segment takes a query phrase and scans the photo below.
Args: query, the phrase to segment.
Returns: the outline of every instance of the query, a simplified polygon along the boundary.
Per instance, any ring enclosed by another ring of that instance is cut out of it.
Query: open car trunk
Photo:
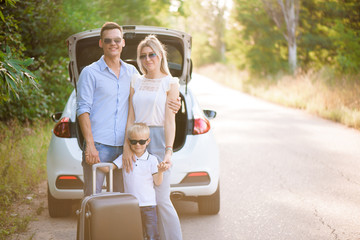
[[[124,61],[135,66],[138,70],[140,72],[136,62],[137,48],[138,44],[149,34],[156,34],[157,38],[166,46],[168,61],[170,71],[173,77],[178,77],[180,81],[180,84],[187,84],[190,79],[190,56],[186,55],[191,51],[186,51],[186,49],[191,47],[191,37],[185,33],[177,32],[166,32],[171,30],[162,28],[150,27],[148,32],[146,27],[142,26],[137,32],[137,27],[133,26],[123,26],[124,32],[125,46],[122,51],[121,58]],[[103,54],[103,50],[99,47],[100,31],[99,29],[77,34],[72,36],[68,39],[70,60],[69,68],[70,76],[72,82],[76,89],[76,83],[79,75],[84,67],[98,60]],[[184,96],[181,94],[181,99],[182,107],[176,115],[176,135],[174,143],[174,151],[181,149],[185,142],[188,127],[189,127],[188,115]],[[83,145],[83,140],[79,126],[77,132],[79,145],[81,149]]]

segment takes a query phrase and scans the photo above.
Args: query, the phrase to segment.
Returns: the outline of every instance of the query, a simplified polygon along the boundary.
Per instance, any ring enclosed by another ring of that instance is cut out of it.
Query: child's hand
[[[162,162],[157,165],[158,168],[158,172],[163,172],[167,170],[168,168],[169,170],[170,165],[163,161],[164,162]]]
[[[110,170],[110,168],[108,167],[99,167],[98,169],[105,173],[108,173]]]

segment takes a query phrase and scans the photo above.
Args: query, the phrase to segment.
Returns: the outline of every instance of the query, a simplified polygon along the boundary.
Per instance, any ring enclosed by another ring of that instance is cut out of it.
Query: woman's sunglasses
[[[149,140],[148,139],[144,140],[135,140],[129,139],[131,145],[136,145],[138,143],[141,145],[147,144],[145,143]]]
[[[148,58],[147,57],[150,59],[152,59],[156,57],[157,56],[156,53],[150,53],[147,55],[148,54],[144,54],[140,55],[140,60],[144,60]]]

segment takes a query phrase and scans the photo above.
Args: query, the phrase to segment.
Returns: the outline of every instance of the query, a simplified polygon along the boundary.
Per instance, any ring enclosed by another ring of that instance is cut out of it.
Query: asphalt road
[[[281,107],[224,87],[198,75],[190,84],[203,108],[216,110],[218,115],[210,122],[220,148],[221,164],[221,209],[219,215],[207,216],[198,215],[196,203],[179,201],[175,203],[182,225],[184,240],[202,239],[213,240],[269,240],[303,240],[360,239],[360,132],[329,121],[318,118],[298,110]],[[74,215],[68,218],[58,219],[50,219],[46,210],[39,216],[37,221],[31,223],[27,232],[13,239],[44,239],[75,239],[76,227],[76,219]]]

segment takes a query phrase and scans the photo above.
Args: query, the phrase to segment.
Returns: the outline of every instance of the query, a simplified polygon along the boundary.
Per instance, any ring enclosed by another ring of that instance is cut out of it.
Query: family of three
[[[122,61],[120,57],[122,49],[125,45],[122,29],[117,23],[107,22],[102,26],[100,34],[99,47],[103,49],[103,56],[97,61],[84,68],[80,75],[77,88],[77,115],[80,127],[84,137],[84,147],[82,164],[84,175],[84,196],[92,195],[92,165],[99,162],[113,162],[116,169],[114,173],[114,191],[123,192],[125,187],[125,191],[133,194],[138,198],[141,209],[143,224],[148,239],[174,240],[182,239],[180,223],[177,213],[170,199],[170,182],[172,149],[175,137],[175,114],[180,109],[179,96],[179,80],[171,76],[168,66],[165,48],[156,36],[150,35],[140,42],[137,49],[137,63],[142,75],[140,75],[135,67]],[[97,172],[96,192],[101,191],[106,169]]]

